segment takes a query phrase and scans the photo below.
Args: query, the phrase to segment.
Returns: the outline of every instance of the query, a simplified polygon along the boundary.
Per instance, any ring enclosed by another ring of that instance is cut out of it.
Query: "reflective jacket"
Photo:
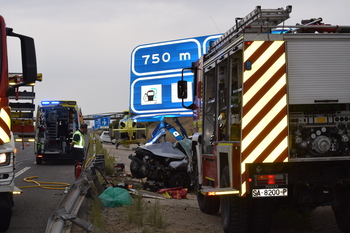
[[[79,130],[77,130],[73,135],[73,139],[71,140],[75,143],[74,144],[73,148],[82,149],[84,148],[84,134]],[[80,136],[79,139],[80,137],[79,141],[75,141],[74,138],[75,135],[79,135]]]

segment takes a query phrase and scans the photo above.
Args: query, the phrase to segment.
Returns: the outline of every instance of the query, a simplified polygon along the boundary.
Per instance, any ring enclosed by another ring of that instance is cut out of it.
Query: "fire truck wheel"
[[[271,231],[272,215],[274,211],[274,207],[275,205],[274,200],[270,199],[262,198],[264,199],[253,199],[251,203],[251,219],[250,232],[255,233],[267,233]]]
[[[0,232],[5,232],[9,227],[11,219],[12,213],[12,205],[13,207],[12,200],[12,195],[9,193],[0,193]]]
[[[346,185],[340,185],[336,186],[335,191],[335,204],[332,206],[337,224],[340,230],[344,232],[350,232],[350,221],[349,223],[350,215],[350,201],[348,197],[349,197],[350,193],[350,184]]]
[[[210,214],[217,214],[220,208],[220,197],[216,196],[207,196],[197,192],[197,201],[200,209],[203,213]]]
[[[221,198],[221,215],[222,219],[223,229],[226,233],[235,232],[248,232],[249,207],[248,202],[246,197],[239,197],[235,195],[222,195]],[[229,171],[229,167],[224,167],[222,174],[221,183],[221,187],[230,187]]]
[[[175,172],[170,178],[168,184],[169,184],[169,188],[181,187],[186,188],[190,188],[191,182],[190,178],[188,174],[189,173],[183,172]]]

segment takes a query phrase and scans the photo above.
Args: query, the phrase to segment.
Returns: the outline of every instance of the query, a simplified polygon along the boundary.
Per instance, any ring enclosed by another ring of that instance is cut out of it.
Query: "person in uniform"
[[[72,154],[76,165],[77,163],[78,162],[83,163],[85,153],[84,150],[84,143],[85,145],[84,134],[88,133],[87,132],[87,125],[86,123],[82,123],[80,126],[79,130],[78,130],[73,134],[73,138],[71,143],[70,146],[71,152]]]

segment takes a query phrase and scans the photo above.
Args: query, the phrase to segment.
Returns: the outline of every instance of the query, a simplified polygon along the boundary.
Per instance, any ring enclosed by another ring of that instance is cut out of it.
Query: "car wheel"
[[[133,159],[130,164],[130,171],[133,177],[135,177],[137,179],[142,179],[146,177],[146,175],[141,171],[140,170],[141,166],[136,162]],[[140,159],[139,156],[138,159]]]
[[[190,188],[191,182],[191,180],[188,174],[189,173],[183,172],[176,172],[170,177],[169,182],[169,188],[181,187],[186,188]]]
[[[37,157],[36,160],[36,164],[38,165],[42,165],[42,158]]]

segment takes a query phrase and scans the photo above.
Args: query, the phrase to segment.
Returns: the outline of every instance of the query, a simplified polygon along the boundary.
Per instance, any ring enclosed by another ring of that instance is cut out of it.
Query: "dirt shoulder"
[[[106,226],[105,230],[108,232],[174,232],[214,232],[212,233],[222,232],[222,229],[220,215],[207,215],[199,211],[195,196],[190,194],[187,199],[183,199],[179,200],[175,199],[169,199],[163,200],[148,198],[143,198],[143,224],[134,223],[130,223],[130,218],[134,217],[136,216],[130,216],[130,207],[126,206],[113,208],[108,208],[103,211]],[[151,213],[153,209],[157,209],[162,217],[162,225],[152,222],[149,218],[155,219],[154,213]],[[156,202],[159,202],[158,207],[155,208]]]
[[[112,208],[105,208],[102,212],[105,223],[105,230],[110,233],[115,232],[163,232],[167,233],[188,232],[209,232],[214,233],[219,232],[223,232],[220,213],[213,215],[203,214],[198,207],[196,196],[190,192],[185,199],[167,199],[143,198],[143,208],[142,212],[137,212],[142,215],[143,223],[142,227],[136,224],[130,224],[129,219],[133,217],[128,206]],[[310,213],[306,214],[302,214],[295,210],[285,210],[277,211],[273,216],[271,233],[317,232],[326,233],[330,232],[335,233],[341,232],[337,227],[331,207],[319,207]],[[104,146],[111,155],[115,156],[117,163],[125,163],[126,171],[129,172],[130,159],[128,159],[128,155],[133,153],[132,147],[128,148],[120,146],[117,150],[113,144],[104,144]],[[164,227],[156,227],[155,224],[148,224],[147,219],[157,203],[158,207],[158,212],[165,224]]]
[[[196,196],[192,193],[187,193],[187,199],[176,199],[143,197],[143,226],[134,223],[130,225],[130,207],[127,206],[111,208],[107,208],[103,210],[103,214],[105,221],[106,231],[109,232],[185,232],[210,232],[214,233],[219,232],[223,232],[222,229],[221,218],[220,214],[212,215],[208,215],[201,212],[198,206]],[[133,153],[134,144],[130,148],[126,148],[120,145],[117,150],[113,144],[104,144],[104,148],[106,148],[108,152],[116,158],[116,162],[125,164],[126,173],[130,172],[129,168],[130,160],[127,156]],[[148,219],[156,205],[163,222],[165,226],[158,227],[151,223],[150,224]],[[152,192],[145,192],[151,196],[152,196]]]

